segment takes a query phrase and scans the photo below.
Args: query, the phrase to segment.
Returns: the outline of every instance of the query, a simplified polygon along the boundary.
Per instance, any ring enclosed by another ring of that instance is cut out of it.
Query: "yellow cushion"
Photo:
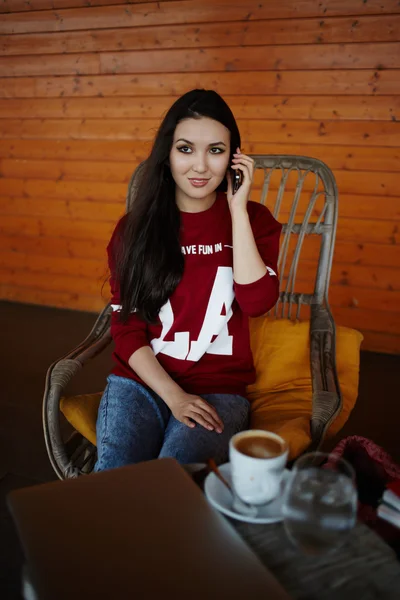
[[[60,409],[64,415],[74,428],[93,444],[96,445],[96,427],[97,415],[102,395],[102,391],[98,393],[81,395],[77,396],[60,398]]]
[[[251,403],[251,427],[273,431],[285,438],[289,444],[291,460],[304,451],[311,444],[310,421],[312,409],[312,386],[310,366],[309,321],[293,322],[286,319],[270,319],[265,316],[250,320],[251,342],[257,376],[256,382],[248,387],[248,396]],[[347,420],[356,402],[358,389],[360,345],[363,338],[358,331],[337,325],[336,332],[336,347],[338,376],[343,398],[343,409],[329,429],[328,436],[332,436],[339,431]]]
[[[276,432],[289,442],[291,460],[304,451],[310,444],[310,421],[312,409],[312,388],[310,366],[309,335],[309,321],[293,323],[287,319],[277,320],[261,317],[250,320],[251,343],[257,375],[256,383],[248,387],[248,396],[251,403],[251,427]],[[343,397],[343,409],[329,429],[328,436],[336,434],[345,424],[356,401],[358,390],[359,360],[359,352],[362,336],[358,331],[343,327],[337,327],[337,366],[339,380]],[[96,445],[96,420],[102,392],[98,393],[62,398],[60,404],[61,411],[76,430]]]

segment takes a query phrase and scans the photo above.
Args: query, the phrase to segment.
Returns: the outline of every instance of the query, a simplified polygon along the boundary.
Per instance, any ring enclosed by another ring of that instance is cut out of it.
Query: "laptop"
[[[186,471],[173,459],[165,458],[67,480],[49,483],[13,491],[8,495],[8,501],[25,553],[32,586],[38,600],[138,599],[233,600],[288,600],[289,596],[225,518],[213,509]]]

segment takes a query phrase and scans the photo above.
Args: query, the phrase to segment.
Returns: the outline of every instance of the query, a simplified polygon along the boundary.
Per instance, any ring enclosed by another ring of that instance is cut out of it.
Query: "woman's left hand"
[[[240,170],[242,173],[242,184],[234,195],[232,193],[232,173],[228,170],[227,178],[228,180],[228,186],[227,197],[230,210],[235,210],[238,208],[246,208],[253,180],[254,170],[254,160],[248,156],[241,153],[240,148],[237,148],[237,152],[233,156],[231,168],[234,170]]]

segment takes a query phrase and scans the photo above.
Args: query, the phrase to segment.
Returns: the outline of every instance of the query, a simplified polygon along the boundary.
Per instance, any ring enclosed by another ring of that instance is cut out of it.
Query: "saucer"
[[[283,491],[292,472],[285,468],[282,479],[280,492],[276,498],[268,504],[258,507],[258,514],[254,517],[242,514],[233,509],[233,498],[231,493],[215,474],[212,472],[206,477],[204,485],[205,495],[212,506],[229,517],[245,522],[262,524],[278,522],[283,519],[281,510],[283,499]],[[232,485],[231,478],[231,466],[229,462],[219,466],[219,470],[230,485]]]

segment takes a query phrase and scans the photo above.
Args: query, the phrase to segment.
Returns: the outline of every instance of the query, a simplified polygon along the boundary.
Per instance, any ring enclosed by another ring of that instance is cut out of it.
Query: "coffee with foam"
[[[285,446],[278,440],[267,435],[252,434],[241,437],[235,442],[235,447],[237,451],[250,457],[264,459],[273,458],[281,455],[285,450]]]
[[[230,456],[232,483],[235,490],[240,499],[251,504],[260,505],[271,501],[281,493],[281,483],[288,455],[288,444],[283,438],[271,431],[253,429],[243,431],[233,436],[230,441]]]

